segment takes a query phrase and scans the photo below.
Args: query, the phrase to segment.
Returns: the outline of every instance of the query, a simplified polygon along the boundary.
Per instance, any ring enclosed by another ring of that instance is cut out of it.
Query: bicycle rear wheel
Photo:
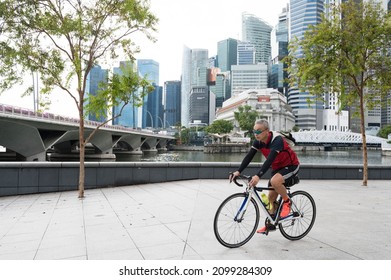
[[[292,202],[292,207],[291,214],[286,218],[282,220],[279,224],[279,228],[282,235],[286,238],[290,240],[298,240],[302,238],[309,233],[315,221],[316,215],[316,207],[315,202],[311,195],[304,191],[297,191],[292,193],[290,198]]]
[[[259,208],[253,197],[249,202],[248,199],[248,194],[244,193],[236,193],[225,199],[219,207],[215,215],[214,222],[214,232],[217,239],[222,245],[231,248],[240,247],[249,241],[255,233],[260,217]],[[248,209],[244,209],[243,215],[238,215],[241,208],[246,204]]]

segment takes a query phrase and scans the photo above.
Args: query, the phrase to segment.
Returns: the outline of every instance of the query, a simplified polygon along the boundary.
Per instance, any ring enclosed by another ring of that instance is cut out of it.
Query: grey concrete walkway
[[[219,244],[213,233],[213,217],[218,206],[224,198],[231,194],[243,190],[225,180],[191,180],[154,184],[87,190],[85,200],[78,200],[76,192],[66,192],[4,197],[0,197],[0,259],[9,260],[97,259],[155,260],[159,259],[172,260],[238,259],[303,260],[353,260],[362,259],[391,260],[391,181],[370,181],[368,187],[361,186],[361,181],[322,181],[304,180],[293,188],[306,190],[312,194],[317,204],[317,217],[314,227],[308,236],[299,241],[288,241],[277,231],[266,236],[255,235],[249,243],[238,249],[228,249]]]

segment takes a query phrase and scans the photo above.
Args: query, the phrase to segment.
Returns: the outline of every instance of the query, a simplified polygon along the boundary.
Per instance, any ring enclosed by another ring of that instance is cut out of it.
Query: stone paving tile
[[[387,260],[391,259],[391,211],[385,211],[384,207],[391,198],[391,181],[370,181],[368,187],[361,186],[361,181],[345,180],[304,180],[291,190],[305,189],[314,197],[317,207],[317,216],[315,224],[309,235],[299,241],[292,242],[286,239],[277,231],[265,236],[256,235],[246,244],[240,248],[230,249],[219,244],[214,235],[213,228],[214,215],[221,202],[229,195],[244,190],[224,180],[190,180],[144,185],[139,185],[86,190],[86,197],[82,200],[77,198],[77,192],[64,192],[4,197],[0,197],[0,260],[148,260],[216,260],[253,259],[276,260]]]

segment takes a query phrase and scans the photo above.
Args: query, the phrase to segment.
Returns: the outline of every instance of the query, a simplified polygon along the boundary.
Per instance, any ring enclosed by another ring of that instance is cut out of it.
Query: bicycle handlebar
[[[245,175],[239,175],[235,177],[232,180],[237,186],[242,187],[243,187],[243,184],[238,183],[237,180],[238,179],[240,179],[245,180],[245,179],[249,181],[251,180],[251,176]],[[230,174],[232,175],[232,171]]]

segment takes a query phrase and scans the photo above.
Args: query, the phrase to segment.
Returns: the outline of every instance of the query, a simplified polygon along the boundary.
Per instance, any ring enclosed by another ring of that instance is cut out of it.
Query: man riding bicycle
[[[282,196],[283,202],[282,210],[280,214],[281,218],[288,216],[290,212],[291,204],[284,184],[298,173],[299,169],[299,161],[295,152],[291,149],[289,145],[281,135],[273,135],[273,132],[269,130],[269,123],[265,120],[257,120],[254,125],[254,130],[253,131],[255,138],[251,148],[248,153],[244,158],[238,170],[232,173],[229,179],[231,181],[241,173],[250,163],[258,151],[262,152],[266,159],[258,173],[251,178],[249,185],[253,187],[257,185],[260,179],[267,171],[271,166],[272,170],[271,177],[269,184],[274,190],[269,191],[268,197],[270,205],[273,207],[278,195]],[[266,233],[267,229],[266,226],[257,231],[257,233]]]

